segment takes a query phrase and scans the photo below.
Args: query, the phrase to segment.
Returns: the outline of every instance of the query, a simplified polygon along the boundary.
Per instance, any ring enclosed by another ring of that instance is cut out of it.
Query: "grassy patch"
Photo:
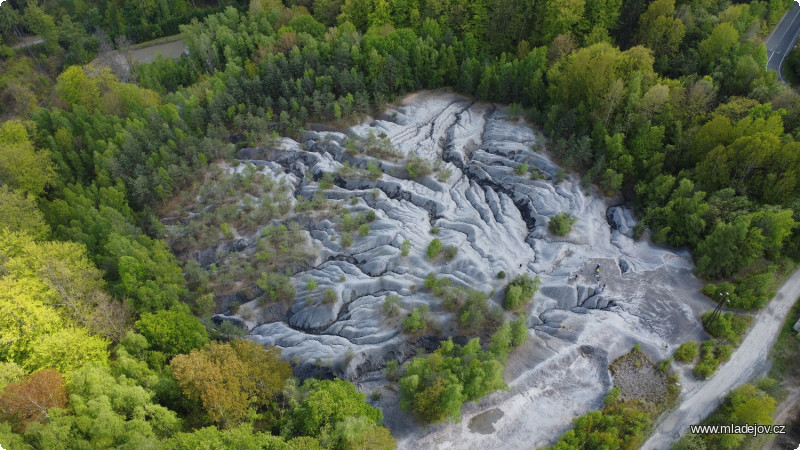
[[[800,299],[798,299],[789,313],[777,338],[776,342],[771,351],[770,356],[772,363],[770,371],[770,377],[780,380],[792,379],[796,383],[800,378],[800,335],[794,331],[793,327],[800,317]]]

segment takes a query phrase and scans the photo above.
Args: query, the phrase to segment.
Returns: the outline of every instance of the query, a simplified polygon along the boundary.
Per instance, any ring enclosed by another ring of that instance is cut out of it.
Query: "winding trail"
[[[721,366],[717,373],[697,390],[683,394],[680,406],[659,423],[654,432],[642,448],[660,450],[669,448],[671,443],[687,432],[689,425],[698,424],[714,410],[728,391],[751,380],[767,367],[767,356],[777,337],[788,312],[800,294],[800,269],[786,281],[766,308],[759,313],[752,327],[741,344],[728,362]]]

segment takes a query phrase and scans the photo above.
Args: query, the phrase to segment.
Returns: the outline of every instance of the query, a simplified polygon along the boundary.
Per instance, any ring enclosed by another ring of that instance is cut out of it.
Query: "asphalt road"
[[[777,71],[781,81],[784,81],[780,69],[785,58],[793,48],[800,32],[800,6],[797,6],[785,14],[772,34],[767,38],[766,45],[768,57],[767,69]]]
[[[748,382],[768,367],[767,356],[775,341],[785,319],[794,302],[800,295],[800,271],[796,271],[783,285],[769,304],[757,316],[752,327],[729,361],[720,367],[714,376],[694,392],[685,393],[682,397],[680,406],[659,423],[654,432],[641,449],[667,450],[670,445],[688,431],[689,424],[698,424],[718,406],[723,398],[731,389]]]

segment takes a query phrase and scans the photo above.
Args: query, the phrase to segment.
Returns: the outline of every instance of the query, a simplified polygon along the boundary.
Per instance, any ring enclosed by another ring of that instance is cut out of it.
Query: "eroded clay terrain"
[[[332,186],[322,192],[329,202],[345,205],[353,215],[372,209],[377,215],[365,237],[355,234],[351,247],[343,248],[341,226],[333,217],[291,212],[274,224],[297,220],[307,231],[302,232],[314,251],[306,263],[294,266],[292,282],[297,289],[296,299],[287,306],[258,303],[259,290],[250,288],[238,315],[228,311],[215,317],[246,326],[251,340],[278,347],[301,375],[321,373],[351,379],[365,394],[380,392],[369,400],[384,409],[385,422],[404,448],[528,448],[552,443],[570,424],[573,417],[598,407],[612,382],[607,365],[638,342],[655,361],[668,356],[680,343],[705,337],[697,318],[710,304],[700,293],[689,254],[633,240],[634,215],[612,200],[584,192],[573,175],[557,183],[559,167],[548,158],[542,136],[521,120],[508,120],[506,109],[449,93],[422,92],[408,97],[382,115],[347,131],[363,138],[387,138],[400,157],[378,158],[346,150],[346,133],[306,131],[303,143],[283,138],[271,148],[242,149],[237,156],[284,185],[293,195],[311,199],[320,189],[322,174],[340,172],[344,163],[363,168],[369,160],[382,168],[383,175],[374,180],[364,176],[334,176]],[[422,427],[399,410],[396,391],[388,385],[382,369],[391,358],[404,362],[420,347],[435,347],[438,337],[410,337],[400,331],[399,320],[416,306],[427,305],[442,336],[458,336],[457,320],[423,284],[430,271],[450,278],[454,283],[493,293],[489,303],[501,304],[505,284],[517,274],[537,275],[543,280],[528,316],[531,339],[512,354],[504,374],[510,389],[490,395],[478,404],[464,404],[461,422]],[[193,254],[205,268],[241,254],[252,256],[260,231],[241,234],[206,253]],[[415,153],[439,169],[432,175],[411,180],[401,156]],[[427,260],[424,250],[435,236],[459,251],[447,265],[443,259]],[[578,218],[569,235],[558,237],[549,232],[548,220],[562,211]],[[382,310],[385,297],[399,295],[402,310],[399,317],[386,317]],[[323,299],[326,287],[337,292],[334,302]],[[513,169],[526,162],[530,172],[519,176]],[[405,240],[411,244],[407,257],[400,254]],[[497,279],[502,270],[507,279]]]

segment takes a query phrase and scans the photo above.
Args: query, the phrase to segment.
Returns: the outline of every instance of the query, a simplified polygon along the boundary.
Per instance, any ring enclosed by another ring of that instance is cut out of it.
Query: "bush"
[[[449,261],[455,258],[457,254],[458,250],[455,246],[446,246],[443,251],[445,260]]]
[[[702,343],[700,350],[700,359],[693,370],[693,374],[698,378],[703,379],[709,378],[716,370],[721,363],[727,361],[732,353],[733,349],[730,345],[722,344],[717,339],[712,339]]]
[[[577,220],[577,218],[573,217],[566,213],[563,212],[558,214],[551,219],[549,223],[549,228],[552,233],[560,236],[564,236],[570,232],[572,227]]]
[[[437,235],[440,233],[441,229],[438,227],[435,226],[431,228],[430,231],[431,234]]]
[[[400,366],[397,360],[391,360],[387,362],[385,371],[387,379],[390,381],[398,381],[401,376],[401,371]]]
[[[403,321],[403,331],[410,333],[415,333],[420,332],[427,328],[428,324],[425,317],[427,314],[428,310],[427,306],[422,306],[413,309],[411,313]]]
[[[323,302],[326,304],[331,304],[335,303],[338,299],[338,296],[336,292],[333,288],[329,287],[323,291]]]
[[[397,294],[391,294],[385,298],[384,302],[382,307],[383,313],[386,317],[395,317],[399,314],[401,309],[400,298]]]
[[[401,255],[405,257],[406,256],[408,256],[410,250],[411,244],[412,243],[408,240],[404,240],[402,244],[401,245]]]
[[[383,174],[381,168],[377,165],[371,162],[370,161],[367,165],[367,177],[372,180],[376,180],[380,178]]]
[[[347,232],[351,232],[354,231],[357,226],[356,222],[353,218],[349,213],[345,213],[342,218],[342,223],[343,231]]]
[[[498,271],[497,278],[500,279],[505,279],[506,277],[506,273],[504,271],[500,271],[499,273]]]
[[[258,286],[265,291],[264,301],[279,302],[289,302],[295,299],[296,293],[295,287],[291,284],[291,280],[287,277],[283,275],[274,273],[264,273],[257,282]]]
[[[317,288],[317,284],[316,280],[310,278],[310,279],[307,280],[305,286],[305,290],[312,291],[316,289]]]
[[[413,156],[408,159],[406,164],[406,168],[409,178],[418,178],[426,176],[431,174],[433,170],[431,164],[427,161],[418,156]]]
[[[528,166],[527,162],[523,162],[515,167],[514,171],[516,175],[525,176],[528,172]]]
[[[537,274],[532,280],[526,273],[515,277],[507,286],[503,307],[508,310],[516,309],[530,302],[535,294],[538,290],[541,281]]]
[[[362,217],[364,218],[365,223],[368,223],[373,221],[376,220],[377,216],[375,211],[374,210],[370,210],[366,212],[365,212]]]
[[[370,230],[370,229],[369,225],[365,224],[362,224],[358,229],[359,235],[363,237],[366,237],[368,234]]]
[[[341,242],[342,247],[347,248],[351,246],[353,242],[353,238],[351,234],[350,233],[346,233],[342,235]]]
[[[441,253],[443,246],[442,242],[438,238],[434,238],[430,243],[427,249],[427,256],[429,259],[433,259],[437,257]]]
[[[525,316],[521,316],[511,322],[511,344],[514,348],[524,344],[528,340],[529,336],[529,330],[527,324],[527,319]]]
[[[463,347],[456,345],[450,340],[446,341],[428,357],[417,357],[408,363],[405,376],[400,380],[400,406],[405,411],[412,411],[417,419],[424,423],[431,423],[449,418],[454,420],[459,418],[463,402],[478,399],[489,393],[505,386],[502,378],[503,366],[491,353],[481,350],[480,341],[476,338],[471,340]]]
[[[699,352],[699,348],[696,342],[690,341],[685,343],[678,347],[674,354],[674,358],[678,361],[684,363],[689,363],[693,361],[697,356]]]
[[[739,314],[735,314],[731,312],[727,312],[719,315],[713,320],[708,320],[712,312],[707,310],[702,316],[703,323],[707,332],[716,338],[723,339],[738,346],[752,321],[752,317],[747,315]]]

